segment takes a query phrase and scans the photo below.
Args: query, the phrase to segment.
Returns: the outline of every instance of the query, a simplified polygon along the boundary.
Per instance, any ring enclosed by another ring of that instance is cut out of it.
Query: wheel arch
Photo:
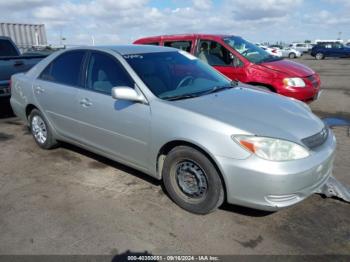
[[[226,194],[227,196],[225,177],[224,179],[223,173],[220,167],[215,160],[214,156],[206,149],[204,147],[197,144],[191,141],[188,141],[180,139],[176,139],[168,142],[162,146],[158,152],[157,156],[156,165],[156,169],[157,177],[162,180],[162,170],[164,162],[165,159],[169,152],[176,147],[181,146],[186,146],[191,147],[197,150],[205,155],[214,166],[218,173],[222,182],[224,190],[224,196],[226,201]]]
[[[25,109],[25,113],[27,118],[27,120],[29,116],[32,111],[32,110],[36,109],[39,110],[38,107],[33,104],[28,104]]]

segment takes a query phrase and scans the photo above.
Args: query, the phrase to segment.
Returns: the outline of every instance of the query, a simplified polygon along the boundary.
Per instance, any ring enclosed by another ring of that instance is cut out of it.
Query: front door
[[[219,43],[213,40],[200,39],[197,47],[195,55],[201,60],[206,63],[212,66],[217,70],[229,78],[233,80],[237,80],[245,83],[246,77],[246,73],[244,68],[244,64],[236,55],[229,51],[226,47]]]
[[[117,59],[113,56],[107,53],[94,51],[90,55],[87,67],[87,74],[85,88],[78,91],[78,112],[81,125],[81,141],[86,144],[115,157],[143,168],[147,167],[147,159],[150,140],[150,109],[149,105],[133,102],[113,99],[111,95],[112,87],[121,86],[135,87],[134,82]]]

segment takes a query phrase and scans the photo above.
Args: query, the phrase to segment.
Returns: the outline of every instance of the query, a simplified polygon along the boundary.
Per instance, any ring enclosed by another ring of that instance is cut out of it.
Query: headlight
[[[242,147],[251,152],[264,159],[272,161],[284,161],[300,159],[308,157],[310,155],[308,150],[304,147],[298,144],[288,141],[279,139],[264,137],[252,136],[240,135],[232,136],[233,139],[239,143]]]
[[[298,78],[285,78],[283,79],[283,83],[285,86],[296,87],[304,87],[306,86],[304,81],[302,80],[304,79]]]

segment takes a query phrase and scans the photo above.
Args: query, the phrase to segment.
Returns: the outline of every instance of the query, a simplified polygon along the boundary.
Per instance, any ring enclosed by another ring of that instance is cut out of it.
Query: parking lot
[[[60,148],[49,151],[41,150],[35,143],[26,127],[21,121],[12,116],[8,105],[2,101],[0,121],[0,254],[119,254],[129,250],[133,252],[146,252],[155,254],[350,254],[350,204],[334,199],[328,199],[318,195],[314,195],[296,206],[274,213],[268,213],[226,204],[217,211],[205,216],[193,215],[181,209],[170,200],[164,192],[160,182],[130,168],[70,145],[64,144]],[[308,65],[321,75],[323,92],[320,100],[311,104],[312,109],[321,117],[338,116],[350,119],[350,59],[329,59],[317,61],[307,55],[301,59],[293,60]],[[350,164],[349,160],[350,140],[347,127],[334,127],[338,145],[333,176],[350,186]]]

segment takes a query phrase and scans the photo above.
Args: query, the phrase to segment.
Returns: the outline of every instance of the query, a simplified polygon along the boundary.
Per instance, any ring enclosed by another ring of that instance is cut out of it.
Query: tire
[[[164,186],[170,197],[174,202],[182,208],[190,212],[197,214],[207,214],[217,209],[224,202],[224,187],[220,176],[217,170],[211,161],[201,152],[193,148],[186,146],[180,146],[171,150],[167,156],[164,163],[162,173]]]
[[[29,122],[30,130],[37,145],[43,149],[51,149],[57,147],[58,143],[57,142],[54,138],[50,127],[47,121],[43,115],[39,110],[35,109],[33,109],[30,114],[29,117]]]
[[[324,54],[322,53],[316,53],[315,58],[317,60],[321,60],[325,58]]]
[[[291,59],[295,59],[296,58],[296,54],[292,52],[293,53],[289,53],[288,57]]]

